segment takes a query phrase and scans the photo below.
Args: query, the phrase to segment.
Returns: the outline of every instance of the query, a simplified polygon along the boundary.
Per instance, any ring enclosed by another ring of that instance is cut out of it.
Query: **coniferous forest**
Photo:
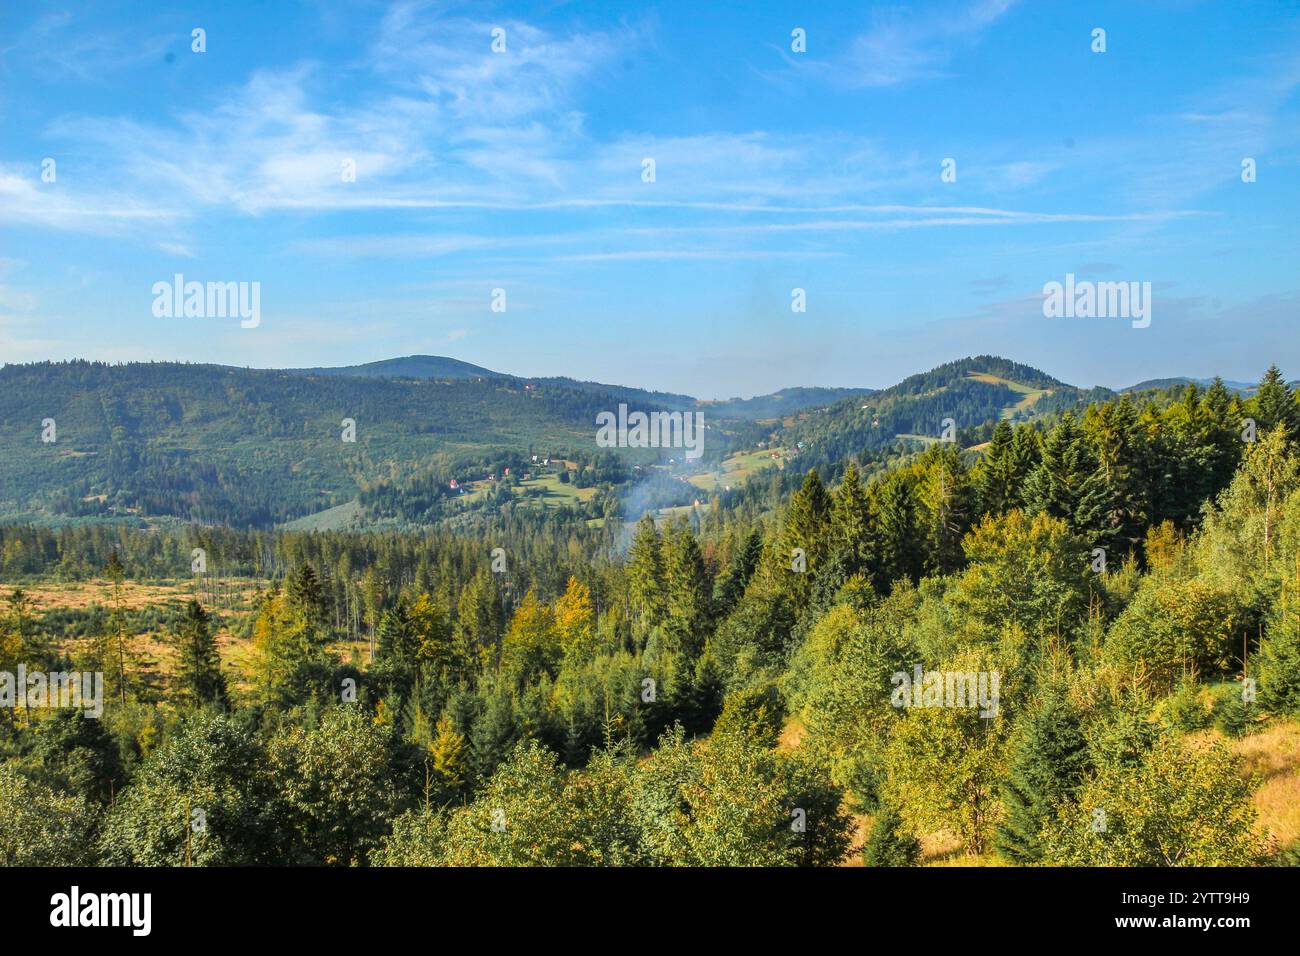
[[[948,860],[969,864],[1145,866],[1292,864],[1298,852],[1295,803],[1270,787],[1300,731],[1300,402],[1275,367],[1247,394],[1219,383],[1171,385],[965,428],[952,439],[814,457],[820,439],[838,448],[853,431],[831,411],[795,425],[814,464],[789,463],[693,507],[593,520],[580,505],[541,510],[511,498],[473,523],[349,531],[300,531],[76,521],[0,525],[0,671],[102,672],[103,714],[17,706],[0,711],[0,859],[5,865],[282,865],[909,866]]]

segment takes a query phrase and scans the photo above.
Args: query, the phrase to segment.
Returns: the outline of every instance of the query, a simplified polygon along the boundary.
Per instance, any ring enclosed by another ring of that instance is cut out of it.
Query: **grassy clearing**
[[[1244,774],[1257,776],[1259,786],[1252,798],[1259,815],[1259,824],[1271,833],[1281,847],[1288,847],[1300,838],[1300,720],[1275,720],[1269,722],[1261,731],[1231,743],[1232,750],[1242,759]]]
[[[156,608],[164,612],[158,626],[128,635],[127,646],[143,672],[137,676],[146,682],[169,679],[175,671],[177,659],[166,621],[190,599],[198,595],[191,579],[145,584],[124,580],[122,587],[122,607],[128,612]],[[249,579],[222,579],[224,598],[219,608],[204,602],[217,624],[215,638],[223,669],[233,689],[241,693],[251,691],[255,660],[253,640],[235,634],[231,629],[251,613],[259,582]],[[112,583],[106,579],[86,582],[32,585],[24,589],[32,601],[34,614],[37,618],[49,611],[87,611],[96,604],[109,613],[113,604]],[[340,662],[353,662],[363,667],[369,663],[370,648],[368,636],[354,641],[336,641],[329,645],[329,652]],[[63,639],[59,647],[75,658],[86,650],[91,637]]]
[[[593,487],[579,488],[570,483],[560,482],[558,474],[546,474],[520,483],[519,487],[523,494],[535,489],[541,492],[541,503],[548,506],[557,506],[576,503],[585,503],[593,498],[597,490]]]
[[[1003,385],[1023,396],[1018,402],[1002,409],[1002,419],[1010,419],[1018,412],[1026,410],[1033,406],[1040,398],[1051,393],[1051,389],[1036,389],[1008,379],[986,373],[967,373],[968,378],[986,383]]]
[[[773,459],[771,450],[766,449],[731,454],[722,461],[721,468],[690,476],[687,480],[696,487],[706,491],[712,491],[720,487],[730,486],[735,487],[746,482],[756,474],[774,467],[784,468],[784,459]]]
[[[355,500],[284,523],[281,527],[286,530],[295,531],[331,531],[346,530],[361,518],[362,511],[359,501]]]
[[[657,509],[653,514],[656,525],[661,527],[665,524],[670,524],[682,518],[689,518],[696,509],[694,505],[683,505]],[[705,504],[701,502],[701,508],[705,508]]]
[[[113,586],[109,580],[94,580],[87,582],[56,584],[36,584],[24,589],[31,599],[36,617],[51,611],[86,611],[97,604],[108,613],[113,605]],[[124,580],[121,590],[122,608],[128,612],[153,608],[162,609],[167,618],[197,594],[192,581],[187,579],[170,582],[145,584]],[[132,654],[149,665],[150,669],[163,676],[171,675],[175,666],[175,654],[165,624],[149,630],[128,635],[128,645]],[[247,652],[251,642],[237,637],[222,625],[215,633],[219,654],[238,684],[247,672]],[[229,588],[229,607],[209,608],[222,624],[228,624],[251,610],[256,584],[250,580],[223,580],[223,587]],[[91,638],[69,638],[63,642],[62,648],[76,655]]]

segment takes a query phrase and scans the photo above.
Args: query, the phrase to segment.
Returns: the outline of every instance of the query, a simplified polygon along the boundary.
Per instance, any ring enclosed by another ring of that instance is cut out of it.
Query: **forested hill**
[[[287,372],[172,363],[108,364],[69,362],[5,366],[0,378],[0,515],[137,513],[260,527],[316,511],[355,498],[359,485],[436,458],[505,448],[520,455],[591,444],[594,417],[618,400],[609,394],[505,379],[468,379],[452,382],[294,375]],[[355,421],[355,442],[343,441],[344,418]],[[53,419],[53,441],[41,441],[44,420]]]
[[[1048,410],[1054,411],[1111,395],[1106,389],[1083,390],[1066,384],[1034,368],[994,356],[979,356],[950,362],[923,373],[912,375],[898,384],[866,396],[847,397],[787,429],[780,439],[788,446],[803,442],[815,462],[833,462],[861,452],[881,449],[903,441],[926,442],[940,437],[944,419],[952,419],[959,430],[968,430],[1004,419],[1022,422]]]
[[[723,401],[699,403],[706,413],[729,418],[756,419],[768,419],[779,418],[812,408],[826,406],[844,398],[859,397],[873,393],[875,389],[861,388],[798,387],[781,389],[771,394],[748,399],[734,398]]]
[[[760,446],[800,450],[802,469],[896,448],[910,452],[939,437],[945,418],[952,418],[966,447],[988,439],[997,420],[1024,421],[1114,396],[1107,389],[1080,390],[1028,366],[988,355],[951,362],[874,393],[864,389],[792,388],[757,398],[700,403],[690,396],[557,378],[524,379],[444,357],[414,356],[340,369],[263,370],[185,363],[41,363],[0,366],[0,520],[54,520],[132,516],[265,528],[357,502],[374,510],[391,489],[422,482],[421,507],[384,510],[393,521],[425,520],[450,498],[478,499],[462,483],[527,471],[532,455],[567,461],[522,490],[556,505],[574,499],[590,505],[592,495],[636,479],[629,464],[653,461],[658,452],[611,452],[594,447],[594,418],[624,402],[634,409],[702,409],[709,421],[708,461]],[[658,475],[675,494],[660,496],[664,505],[690,504],[696,493],[676,476]],[[355,442],[344,441],[345,419],[355,423]],[[495,508],[512,497],[504,494],[482,504]],[[598,517],[606,506],[598,501],[589,508]]]
[[[702,406],[690,396],[557,378],[524,379],[436,355],[411,357],[338,369],[262,370],[203,364],[59,362],[0,367],[0,521],[136,516],[261,528],[317,514],[417,474],[436,477],[445,498],[451,478],[478,477],[530,462],[532,456],[586,459],[579,464],[591,480],[618,470],[595,459],[613,455],[594,446],[595,416],[625,403],[633,410],[682,410],[704,407],[710,420],[710,451],[715,454],[728,445],[729,418],[741,423],[771,412],[767,398]],[[840,394],[834,390],[794,389],[770,400],[793,412]],[[345,419],[355,423],[355,442],[344,441]],[[54,423],[42,441],[47,419]]]
[[[638,388],[578,380],[564,376],[531,377],[508,374],[445,356],[413,355],[349,366],[284,369],[287,374],[352,378],[374,378],[455,381],[471,379],[501,379],[536,385],[545,384],[575,391],[615,396],[624,401],[650,403],[653,407],[671,409],[693,407],[697,399],[688,395],[647,390]]]
[[[1164,390],[1172,388],[1182,388],[1189,384],[1194,384],[1204,389],[1213,383],[1213,378],[1169,377],[1146,380],[1124,388],[1121,392],[1140,392],[1154,390]],[[1228,380],[1223,380],[1224,387],[1243,396],[1253,395],[1258,387],[1256,383]],[[1297,385],[1293,381],[1289,386],[1293,388]]]
[[[749,398],[734,397],[718,401],[702,401],[691,395],[576,379],[565,376],[532,377],[500,372],[445,356],[413,355],[350,366],[284,369],[290,374],[361,378],[425,379],[447,381],[481,378],[511,379],[534,384],[544,384],[580,391],[612,395],[623,401],[643,403],[670,410],[699,408],[711,417],[748,421],[776,418],[828,405],[842,398],[872,393],[874,389],[862,387],[791,387]]]
[[[290,369],[282,370],[291,374],[296,374],[361,378],[400,378],[454,380],[476,378],[502,378],[507,376],[483,367],[449,357],[425,355],[413,355],[349,366]]]
[[[101,673],[103,720],[69,713],[10,720],[0,737],[0,864],[211,865],[832,865],[858,854],[867,865],[1290,866],[1300,859],[1295,794],[1300,783],[1300,636],[1294,568],[1300,567],[1300,404],[1274,366],[1248,400],[1218,384],[1169,396],[1121,395],[1048,423],[999,421],[980,456],[941,441],[863,479],[852,459],[829,484],[798,455],[799,488],[773,502],[702,509],[684,520],[545,527],[508,508],[503,526],[426,533],[252,533],[196,526],[158,530],[0,525],[0,671]],[[184,815],[187,793],[200,792],[214,825],[191,841]],[[960,366],[948,387],[988,372]],[[807,830],[791,828],[791,807],[806,810]],[[207,570],[191,573],[193,548],[206,555]]]

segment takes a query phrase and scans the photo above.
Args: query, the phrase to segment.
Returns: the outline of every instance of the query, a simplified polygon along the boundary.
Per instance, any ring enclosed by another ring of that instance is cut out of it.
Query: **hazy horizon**
[[[755,398],[794,388],[859,389],[884,390],[898,384],[912,375],[929,371],[936,367],[975,356],[971,355],[954,356],[940,360],[933,366],[903,371],[887,381],[876,383],[815,381],[786,383],[762,392],[721,395],[703,394],[697,391],[662,388],[657,385],[634,380],[620,381],[579,377],[556,372],[530,370],[523,372],[508,368],[494,368],[481,362],[446,353],[414,353],[407,355],[395,355],[334,365],[308,366],[233,364],[229,363],[184,359],[96,359],[83,356],[69,356],[63,359],[32,359],[25,362],[0,363],[0,369],[7,364],[27,364],[44,361],[106,361],[112,364],[147,364],[151,362],[174,362],[180,364],[214,365],[258,371],[304,371],[319,368],[350,368],[401,359],[420,358],[448,359],[483,368],[488,371],[521,379],[567,378],[607,385],[639,388],[644,390],[685,394],[704,401],[718,401]],[[1148,381],[1170,378],[1186,378],[1201,382],[1211,381],[1216,375],[1194,376],[1180,374],[1152,375],[1139,379],[1114,383],[1069,381],[1056,374],[1052,369],[1032,366],[1067,385],[1085,389],[1101,387],[1117,391]],[[1219,375],[1227,384],[1257,384],[1266,370],[1266,365],[1257,376],[1242,378]],[[993,357],[1019,362],[1015,355],[1002,355]],[[1286,375],[1288,381],[1300,381],[1300,376]]]

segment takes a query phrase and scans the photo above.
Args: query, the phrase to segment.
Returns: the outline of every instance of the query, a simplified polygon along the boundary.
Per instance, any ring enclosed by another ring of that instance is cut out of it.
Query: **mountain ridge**
[[[672,458],[671,449],[596,447],[595,417],[624,403],[636,411],[704,411],[709,435],[701,465],[719,469],[724,458],[748,453],[770,461],[784,448],[800,458],[800,467],[840,461],[861,453],[908,449],[937,439],[949,418],[971,445],[998,420],[1028,421],[1117,395],[1114,391],[1071,386],[1036,368],[985,354],[949,362],[880,390],[797,387],[750,399],[702,402],[688,396],[558,378],[521,378],[442,356],[411,356],[318,374],[300,369],[254,369],[204,363],[62,361],[0,366],[0,520],[32,515],[47,518],[155,517],[263,528],[335,508],[361,497],[363,505],[381,507],[398,489],[412,486],[430,515],[467,493],[457,487],[475,481],[473,501],[507,504],[510,495],[487,495],[488,476],[535,471],[533,460],[563,459],[571,477],[549,470],[551,485],[535,488],[540,497],[592,499],[634,480],[637,469]],[[412,371],[450,373],[443,379],[393,375]],[[57,438],[42,439],[46,419],[57,424]],[[686,478],[679,461],[672,475]]]

